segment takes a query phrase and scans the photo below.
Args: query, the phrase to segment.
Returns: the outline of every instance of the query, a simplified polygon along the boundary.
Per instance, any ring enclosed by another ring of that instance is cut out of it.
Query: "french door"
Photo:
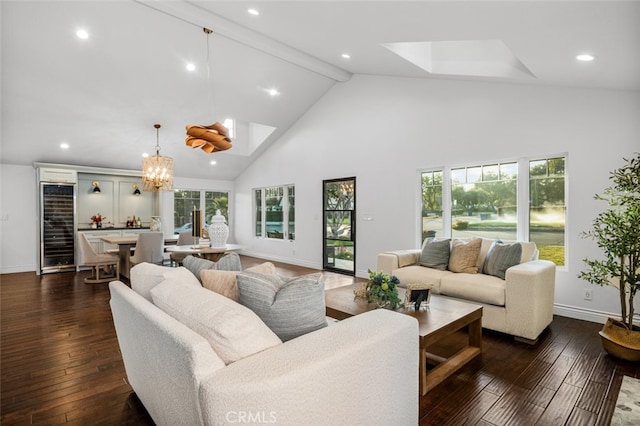
[[[324,269],[349,275],[355,275],[356,252],[355,248],[356,234],[355,224],[356,214],[356,177],[333,179],[323,181],[323,262]]]

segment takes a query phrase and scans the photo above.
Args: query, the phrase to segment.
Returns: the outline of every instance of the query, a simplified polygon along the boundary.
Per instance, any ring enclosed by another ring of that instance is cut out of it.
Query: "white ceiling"
[[[2,82],[1,163],[30,164],[35,161],[128,169],[140,169],[142,152],[154,153],[156,123],[163,124],[160,133],[161,154],[175,157],[176,176],[232,180],[316,102],[336,82],[347,81],[353,73],[423,78],[473,79],[481,81],[640,91],[640,1],[587,1],[464,1],[279,1],[138,1],[4,1],[0,3],[2,47]],[[505,78],[432,75],[382,46],[388,43],[470,41],[500,40],[535,78]],[[211,124],[229,117],[237,119],[239,133],[231,150],[211,155],[184,146],[185,124]],[[256,150],[248,129],[251,122],[277,128]],[[211,76],[207,78],[207,37],[201,29],[205,26],[215,31],[209,38]],[[596,54],[595,62],[579,63],[574,56],[585,52]],[[74,33],[81,26],[90,32],[89,40],[79,40]],[[187,61],[197,64],[195,73],[184,70]],[[274,87],[282,94],[272,98],[265,91]],[[248,7],[259,9],[259,17],[247,14]],[[65,152],[58,147],[62,141],[71,145]],[[351,59],[342,59],[341,53],[350,53]]]

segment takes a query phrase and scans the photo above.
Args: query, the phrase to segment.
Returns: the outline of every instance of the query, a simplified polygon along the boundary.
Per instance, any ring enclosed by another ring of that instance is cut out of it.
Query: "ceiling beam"
[[[352,74],[347,71],[305,53],[231,21],[187,1],[134,0],[135,2],[199,27],[213,30],[214,34],[220,35],[288,62],[339,82],[344,82],[350,79]]]

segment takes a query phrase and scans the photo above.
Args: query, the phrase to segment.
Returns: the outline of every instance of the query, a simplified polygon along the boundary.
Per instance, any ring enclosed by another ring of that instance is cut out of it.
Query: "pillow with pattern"
[[[519,243],[506,244],[499,240],[494,241],[487,254],[483,267],[483,273],[505,279],[507,269],[520,263],[522,252],[522,245]]]
[[[318,273],[291,278],[285,278],[275,274],[265,274],[249,271],[244,271],[236,276],[240,298],[240,303],[254,311],[262,320],[283,342],[327,326],[325,306],[324,284],[321,279],[322,274]]]
[[[446,270],[448,266],[450,254],[450,239],[440,240],[435,240],[430,238],[425,241],[423,246],[419,264],[423,266],[439,270]]]
[[[476,274],[478,270],[477,262],[481,247],[482,242],[482,238],[476,238],[468,242],[465,242],[457,239],[453,240],[449,261],[448,268],[451,272]]]

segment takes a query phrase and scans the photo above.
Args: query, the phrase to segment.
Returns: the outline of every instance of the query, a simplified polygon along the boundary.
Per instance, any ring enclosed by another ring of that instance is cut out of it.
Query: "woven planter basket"
[[[609,318],[599,333],[601,337],[603,347],[607,353],[617,358],[635,362],[640,361],[640,330],[634,326],[633,330],[629,330],[619,321]]]

